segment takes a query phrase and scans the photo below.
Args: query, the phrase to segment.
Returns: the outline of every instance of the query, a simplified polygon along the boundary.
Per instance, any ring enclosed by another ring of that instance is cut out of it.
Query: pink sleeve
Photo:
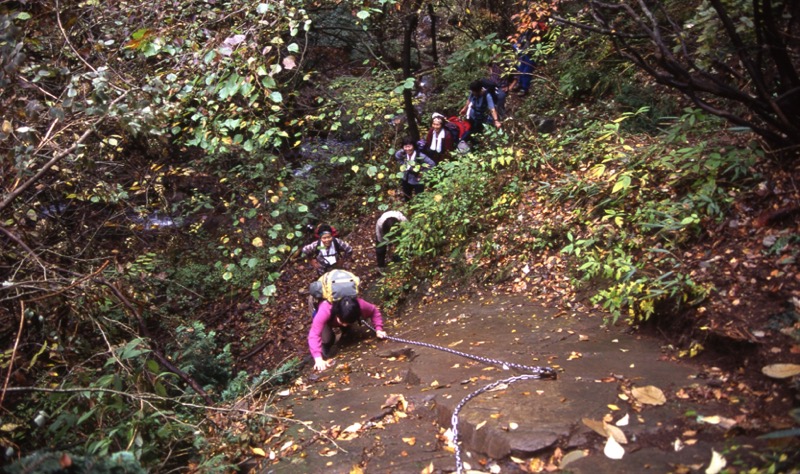
[[[370,303],[360,298],[358,300],[361,312],[362,319],[372,318],[371,319],[372,324],[376,330],[383,330],[383,324],[381,312],[377,306]]]
[[[324,328],[331,316],[331,304],[327,301],[322,301],[318,307],[316,314],[314,316],[308,336],[308,344],[311,355],[315,358],[322,356],[322,348],[321,335]]]

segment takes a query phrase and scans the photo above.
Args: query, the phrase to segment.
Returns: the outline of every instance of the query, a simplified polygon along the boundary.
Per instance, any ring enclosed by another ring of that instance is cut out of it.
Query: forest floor
[[[710,297],[699,305],[652,317],[652,321],[625,328],[651,338],[669,360],[690,362],[701,368],[694,372],[711,383],[666,394],[668,399],[705,404],[710,400],[728,405],[723,422],[731,424],[726,436],[742,435],[754,436],[798,427],[790,412],[798,406],[798,377],[767,377],[762,369],[784,370],[774,364],[797,364],[800,360],[800,275],[797,258],[800,253],[800,193],[793,179],[797,170],[771,173],[783,179],[765,184],[761,191],[739,198],[729,219],[706,232],[706,236],[682,256],[697,281],[714,286]],[[388,310],[387,320],[435,304],[454,302],[485,292],[521,296],[552,310],[557,317],[570,318],[591,307],[585,289],[576,289],[571,283],[569,261],[556,250],[545,250],[537,256],[507,254],[503,261],[477,262],[486,270],[503,266],[503,277],[490,282],[474,280],[469,282],[431,281],[422,286],[404,302],[402,307]],[[266,328],[261,343],[237,349],[247,355],[242,364],[253,374],[272,368],[293,357],[307,356],[306,336],[310,323],[306,288],[317,276],[308,263],[297,260],[288,264],[278,287],[279,300],[261,314]],[[376,215],[366,215],[357,220],[352,231],[342,236],[356,250],[347,268],[361,277],[363,289],[382,284],[375,263],[373,238]],[[494,243],[514,249],[527,238],[525,228],[547,219],[564,219],[567,209],[546,208],[531,194],[519,204],[518,215],[523,216],[496,229]],[[797,443],[782,446],[796,463],[798,457]],[[319,379],[307,364],[301,377]],[[542,466],[558,466],[552,455]]]

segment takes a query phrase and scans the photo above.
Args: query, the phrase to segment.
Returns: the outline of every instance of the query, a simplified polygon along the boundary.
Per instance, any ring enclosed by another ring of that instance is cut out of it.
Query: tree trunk
[[[412,77],[411,64],[412,39],[418,23],[418,18],[416,10],[407,16],[404,35],[403,54],[403,70],[404,78]],[[415,142],[419,139],[419,131],[417,121],[416,112],[413,105],[413,89],[404,89],[403,95],[404,99],[404,108],[407,120],[408,133]]]
[[[434,63],[434,67],[438,66],[437,39],[436,22],[436,18],[433,4],[429,2],[428,7],[428,12],[431,23],[430,35],[431,37],[431,45],[432,59]]]

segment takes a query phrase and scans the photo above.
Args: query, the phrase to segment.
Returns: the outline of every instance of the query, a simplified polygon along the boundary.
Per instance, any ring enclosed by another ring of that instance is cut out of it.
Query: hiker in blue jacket
[[[470,124],[470,129],[462,139],[474,134],[478,134],[482,132],[484,123],[491,123],[499,129],[502,125],[500,121],[500,117],[493,98],[480,79],[470,83],[470,93],[466,103],[459,113],[464,116]]]

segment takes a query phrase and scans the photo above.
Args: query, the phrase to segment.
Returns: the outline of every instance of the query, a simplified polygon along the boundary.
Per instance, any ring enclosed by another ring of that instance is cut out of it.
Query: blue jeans
[[[530,86],[532,78],[532,73],[534,69],[534,63],[527,54],[519,56],[519,62],[517,68],[518,74],[518,84],[521,90],[527,92]]]

